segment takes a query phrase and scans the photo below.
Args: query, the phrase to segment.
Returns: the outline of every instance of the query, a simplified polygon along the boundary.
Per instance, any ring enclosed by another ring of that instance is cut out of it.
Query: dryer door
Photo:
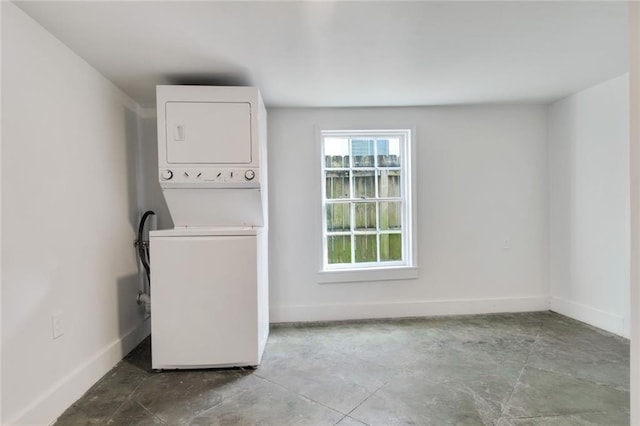
[[[166,143],[167,163],[175,164],[252,164],[251,114],[251,103],[239,102],[167,102],[165,106],[166,128]]]

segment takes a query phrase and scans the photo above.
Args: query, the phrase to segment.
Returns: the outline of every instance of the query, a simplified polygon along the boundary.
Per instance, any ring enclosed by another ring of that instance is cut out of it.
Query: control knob
[[[246,180],[251,181],[249,180],[253,180],[255,176],[255,172],[252,170],[247,170],[244,175]]]
[[[168,180],[172,179],[173,175],[173,172],[170,170],[163,170],[161,174],[162,179],[164,180]]]

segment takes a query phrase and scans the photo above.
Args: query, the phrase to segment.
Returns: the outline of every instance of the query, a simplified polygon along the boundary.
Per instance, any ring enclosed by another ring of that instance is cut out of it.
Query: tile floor
[[[109,425],[389,425],[629,425],[629,345],[628,341],[551,312],[536,313],[430,318],[273,326],[262,364],[256,369],[241,369],[153,372],[150,368],[150,340],[146,340],[105,376],[59,418],[56,425],[104,424]]]

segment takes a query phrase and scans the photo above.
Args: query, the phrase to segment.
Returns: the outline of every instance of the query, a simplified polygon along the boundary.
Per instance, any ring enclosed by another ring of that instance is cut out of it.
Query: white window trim
[[[418,278],[417,251],[417,195],[416,142],[416,127],[412,126],[386,126],[377,128],[357,126],[345,127],[325,126],[316,128],[316,147],[318,171],[318,187],[319,191],[317,211],[319,215],[321,226],[316,230],[319,252],[319,271],[317,275],[317,283],[340,283],[414,279]],[[385,265],[378,263],[369,267],[336,266],[335,268],[325,269],[324,257],[325,251],[324,230],[326,226],[323,210],[324,179],[323,170],[323,133],[334,132],[343,135],[349,133],[356,135],[371,133],[378,134],[386,132],[409,132],[405,144],[405,154],[408,154],[409,161],[402,164],[407,181],[405,186],[407,194],[404,204],[409,213],[404,234],[407,238],[406,251],[406,263],[402,265],[393,264]]]

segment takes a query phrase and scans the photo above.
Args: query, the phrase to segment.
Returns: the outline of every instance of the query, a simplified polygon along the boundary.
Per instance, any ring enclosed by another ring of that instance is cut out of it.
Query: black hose
[[[143,238],[145,224],[149,216],[154,215],[156,213],[148,209],[143,215],[140,221],[138,232],[138,237],[136,242],[136,246],[138,251],[138,255],[143,266],[146,274],[149,285],[150,287],[150,275],[149,252],[148,247],[149,243],[148,241],[144,241]]]

